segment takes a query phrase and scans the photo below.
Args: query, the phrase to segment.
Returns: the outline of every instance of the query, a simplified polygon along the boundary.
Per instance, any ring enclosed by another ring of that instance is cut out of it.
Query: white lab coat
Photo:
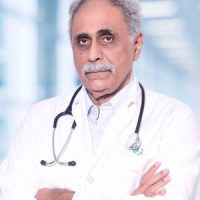
[[[199,154],[200,150],[200,138],[199,129],[194,114],[188,106],[176,100],[157,93],[146,90],[146,97],[145,108],[140,132],[140,136],[142,143],[140,154],[135,153],[127,149],[126,144],[129,137],[135,129],[139,112],[141,99],[141,91],[135,79],[133,86],[130,92],[130,96],[126,104],[122,104],[116,112],[105,131],[97,151],[94,156],[92,141],[86,113],[85,100],[82,89],[77,96],[73,105],[73,115],[77,125],[70,142],[65,152],[61,158],[62,161],[70,161],[75,160],[77,165],[73,167],[69,167],[57,165],[50,167],[41,166],[40,160],[53,161],[51,141],[52,139],[52,126],[55,116],[66,109],[72,95],[64,95],[40,102],[32,106],[27,113],[24,120],[15,136],[8,156],[1,166],[0,183],[1,190],[0,195],[0,200],[35,200],[34,195],[39,188],[66,188],[77,192],[73,199],[80,200],[145,200],[149,199],[162,200],[194,200],[194,190],[199,170],[200,160]],[[162,162],[162,168],[168,168],[170,171],[171,182],[167,185],[167,194],[163,197],[159,197],[147,198],[142,195],[134,196],[128,195],[136,189],[143,174],[156,160]],[[64,116],[59,120],[56,135],[56,152],[58,154],[69,133],[70,128],[73,118]]]

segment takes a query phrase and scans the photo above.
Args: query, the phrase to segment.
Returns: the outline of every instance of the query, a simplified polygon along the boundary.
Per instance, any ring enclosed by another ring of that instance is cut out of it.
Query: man
[[[145,89],[145,98],[140,85],[132,74],[132,63],[138,59],[142,48],[143,36],[140,30],[140,8],[137,0],[79,0],[73,2],[70,11],[70,35],[75,65],[83,86],[73,99],[73,93],[43,101],[31,107],[14,140],[8,156],[1,167],[1,200],[30,200],[34,199],[41,200],[69,200],[73,199],[78,200],[145,200],[149,199],[162,200],[193,200],[196,182],[199,170],[199,141],[200,135],[194,115],[190,108],[176,100]],[[135,140],[131,140],[136,127],[143,100],[144,100],[144,110],[139,135],[142,143],[137,143],[138,148],[133,148]],[[67,116],[62,113],[70,103],[72,97],[73,103]],[[55,118],[53,136],[52,141],[52,124]],[[72,123],[73,131],[69,131]]]

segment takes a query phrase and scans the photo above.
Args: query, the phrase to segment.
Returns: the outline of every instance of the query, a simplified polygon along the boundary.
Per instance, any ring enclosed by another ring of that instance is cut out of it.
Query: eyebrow
[[[102,36],[106,35],[110,35],[114,36],[117,34],[112,31],[113,30],[107,29],[100,29],[97,33],[97,35]],[[79,33],[75,38],[76,41],[81,40],[79,39],[85,38],[90,39],[91,38],[88,33],[86,33],[82,32],[84,33]]]
[[[110,29],[102,29],[98,31],[98,35],[101,36],[106,35],[110,35],[114,36],[117,34],[115,33]]]
[[[82,33],[78,34],[75,38],[77,41],[83,38],[90,38],[90,36],[86,33]]]

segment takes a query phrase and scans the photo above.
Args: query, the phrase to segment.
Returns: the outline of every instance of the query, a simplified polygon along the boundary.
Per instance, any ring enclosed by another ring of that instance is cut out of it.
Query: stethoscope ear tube
[[[70,133],[68,137],[59,154],[56,157],[55,148],[55,134],[58,122],[58,121],[61,117],[65,115],[69,115],[73,116],[72,113],[72,106],[75,98],[80,90],[81,90],[82,86],[82,84],[75,92],[71,99],[69,104],[64,112],[59,113],[55,118],[53,124],[53,128],[52,143],[52,147],[54,159],[54,161],[50,162],[44,161],[46,160],[41,160],[40,163],[43,166],[48,166],[50,167],[56,164],[57,163],[61,165],[68,166],[76,166],[76,162],[75,161],[61,162],[59,160],[63,153],[67,147],[70,141],[73,131],[76,127],[76,124],[75,119],[72,124]]]

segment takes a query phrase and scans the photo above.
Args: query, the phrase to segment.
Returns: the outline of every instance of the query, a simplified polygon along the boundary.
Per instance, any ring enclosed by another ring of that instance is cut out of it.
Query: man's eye
[[[85,46],[89,44],[89,39],[85,38],[82,38],[78,40],[78,44],[82,46]]]
[[[113,42],[114,38],[111,36],[104,36],[102,39],[103,42],[105,43],[109,43]]]

